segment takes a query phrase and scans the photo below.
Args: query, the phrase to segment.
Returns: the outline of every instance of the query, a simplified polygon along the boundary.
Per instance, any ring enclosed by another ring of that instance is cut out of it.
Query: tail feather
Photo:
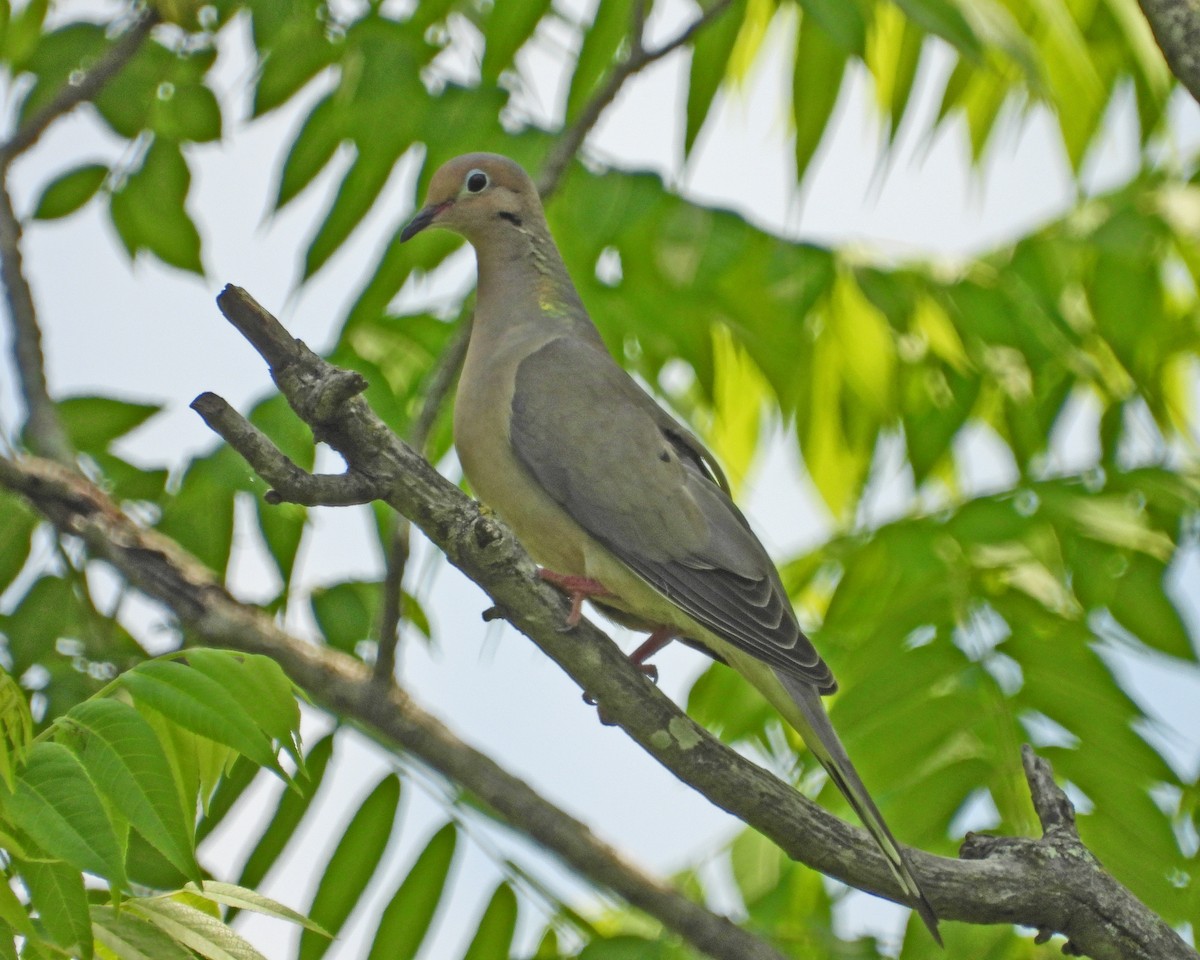
[[[858,774],[830,721],[815,686],[777,672],[778,679],[797,707],[802,724],[796,724],[806,743],[850,804],[881,850],[895,878],[906,896],[907,903],[917,912],[938,944],[942,944],[937,917],[922,890],[906,858]]]

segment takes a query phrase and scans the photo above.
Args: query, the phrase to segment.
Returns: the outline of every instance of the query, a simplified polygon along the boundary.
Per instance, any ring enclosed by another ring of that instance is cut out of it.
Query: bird
[[[458,458],[475,495],[511,527],[539,566],[539,575],[572,598],[567,627],[578,622],[585,599],[619,622],[649,632],[649,639],[630,657],[654,678],[647,658],[674,638],[688,642],[742,673],[799,733],[879,846],[904,896],[940,944],[937,918],[905,855],[875,804],[829,720],[821,698],[838,689],[831,671],[800,626],[774,563],[735,503],[718,461],[695,436],[662,408],[612,357],[583,304],[550,232],[537,188],[520,164],[499,154],[471,153],[446,161],[430,179],[425,203],[400,232],[403,243],[430,227],[450,230],[466,239],[476,253],[477,281],[474,319],[455,399],[453,430]]]

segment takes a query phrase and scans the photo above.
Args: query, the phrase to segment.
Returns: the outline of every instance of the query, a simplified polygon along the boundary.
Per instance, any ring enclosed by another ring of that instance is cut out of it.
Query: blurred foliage
[[[1200,186],[1192,160],[1172,161],[1166,107],[1175,87],[1134,0],[739,0],[691,39],[686,103],[663,107],[662,123],[680,122],[686,155],[701,146],[716,103],[739,94],[768,37],[788,39],[796,178],[803,182],[851,82],[867,78],[889,149],[905,125],[964,135],[979,162],[1001,128],[1047,110],[1071,171],[1081,172],[1114,104],[1133,98],[1142,167],[1128,183],[1080,201],[1068,214],[995,251],[957,265],[894,264],[783,238],[674,192],[656,175],[572,165],[547,210],[565,259],[610,348],[712,444],[738,483],[751,471],[770,424],[786,424],[836,533],[825,543],[783,565],[786,582],[846,691],[833,702],[834,720],[899,836],[927,849],[951,854],[966,819],[1017,834],[1037,829],[1020,771],[1018,744],[1032,739],[1084,802],[1083,837],[1121,881],[1173,924],[1200,925],[1195,771],[1178,771],[1143,734],[1155,724],[1128,694],[1114,661],[1128,651],[1194,670],[1199,645],[1171,583],[1195,539],[1200,480],[1196,453]],[[164,24],[87,109],[119,145],[110,154],[45,164],[32,218],[54,220],[101,202],[125,251],[203,275],[204,239],[188,206],[195,144],[209,144],[285,108],[299,119],[279,154],[275,210],[332,178],[325,210],[304,246],[303,280],[313,277],[345,247],[389,182],[414,168],[416,196],[442,161],[467,150],[499,150],[537,171],[555,139],[533,122],[526,51],[551,50],[564,71],[560,121],[574,123],[628,49],[633,0],[572,8],[540,0],[331,5],[315,0],[159,1]],[[250,895],[292,849],[337,752],[331,735],[307,752],[308,789],[283,792],[228,897],[202,905],[193,892],[125,900],[121,912],[83,894],[81,871],[104,878],[120,898],[129,878],[168,891],[195,877],[190,816],[159,810],[166,834],[145,835],[146,818],[92,792],[81,815],[107,840],[80,847],[48,826],[29,832],[34,802],[20,786],[57,763],[79,782],[97,753],[59,742],[70,725],[122,701],[93,698],[120,675],[157,747],[133,786],[164,764],[208,802],[195,834],[202,839],[241,809],[258,764],[279,769],[273,749],[298,750],[293,723],[206,700],[204,682],[163,689],[119,609],[97,607],[89,559],[72,543],[56,542],[22,503],[0,491],[2,777],[4,840],[29,898],[20,903],[0,884],[0,956],[12,956],[31,908],[42,918],[23,955],[97,941],[97,956],[191,956],[197,945],[163,947],[161,931],[223,909],[265,908]],[[129,509],[225,576],[231,560],[236,502],[253,503],[261,549],[280,577],[272,613],[307,604],[327,644],[369,658],[376,640],[381,583],[353,579],[292,597],[309,518],[303,507],[266,505],[263,484],[225,447],[196,458],[175,475],[125,459],[121,442],[157,409],[110,396],[63,399],[59,412],[86,469]],[[356,908],[372,910],[371,959],[416,957],[453,883],[460,833],[486,813],[468,797],[445,796],[446,815],[386,896],[373,895],[387,839],[403,826],[404,770],[380,777],[341,830],[316,886],[309,912],[335,934]],[[399,314],[391,305],[410,281],[437,270],[458,244],[444,233],[402,249],[397,234],[409,211],[396,211],[393,236],[362,276],[330,356],[369,378],[368,401],[399,434],[407,435],[470,302]],[[536,958],[684,958],[694,955],[643,915],[621,907],[585,920],[504,860],[501,883],[462,927],[466,957],[506,957],[529,901],[554,915],[537,938]],[[831,889],[750,831],[711,856],[732,882],[744,922],[794,957],[875,958],[894,946],[835,937]],[[13,122],[28,119],[100,57],[137,11],[116,3],[108,22],[75,20],[68,4],[0,2],[0,61],[14,82]],[[715,666],[693,687],[688,708],[729,741],[759,751],[811,784],[802,749],[737,675]],[[1055,955],[1014,929],[945,926],[949,956],[1026,960]],[[302,468],[314,464],[314,441],[279,396],[249,414]],[[211,77],[231,35],[251,44],[256,68],[233,97],[218,98]],[[884,465],[912,491],[905,515],[879,523],[869,509]],[[987,493],[970,482],[969,443],[988,445],[1003,470]],[[416,597],[405,595],[406,631],[437,639]],[[676,880],[701,900],[712,873],[699,863]],[[928,936],[905,937],[901,960],[935,956]],[[429,438],[434,460],[450,448],[445,410]],[[936,111],[916,110],[917,77],[935,86]],[[329,941],[306,931],[299,956],[321,957]],[[29,856],[35,843],[59,859]],[[390,524],[378,522],[382,556]]]

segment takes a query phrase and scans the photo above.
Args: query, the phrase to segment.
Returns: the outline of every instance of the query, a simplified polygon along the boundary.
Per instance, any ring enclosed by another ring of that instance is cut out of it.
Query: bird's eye
[[[466,186],[469,192],[474,193],[480,193],[488,184],[488,177],[483,171],[476,169],[469,172],[466,181]]]

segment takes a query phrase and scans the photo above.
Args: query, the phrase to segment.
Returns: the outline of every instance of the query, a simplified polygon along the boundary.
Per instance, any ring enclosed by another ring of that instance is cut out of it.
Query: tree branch
[[[14,132],[7,142],[0,146],[0,173],[4,172],[14,159],[34,145],[53,122],[71,111],[80,104],[92,100],[131,60],[160,18],[154,5],[147,4],[134,23],[105,53],[97,62],[80,77],[64,86],[54,98]]]
[[[388,430],[360,397],[339,385],[345,374],[312,353],[239,288],[227,287],[217,300],[226,317],[253,342],[270,365],[275,381],[298,414],[357,471],[382,487],[387,503],[412,519],[455,565],[487,590],[502,614],[603,704],[605,714],[666,767],[718,805],[759,830],[793,858],[853,886],[896,900],[902,896],[868,834],[838,820],[773,776],[719,742],[663,696],[603,633],[586,621],[567,633],[561,630],[567,610],[566,599],[536,577],[534,565],[501,522],[480,509]],[[1039,840],[971,838],[961,861],[910,851],[911,859],[938,916],[978,923],[1015,923],[1065,934],[1074,948],[1096,958],[1193,958],[1197,956],[1171,929],[1105,873],[1074,836],[1063,836],[1056,820],[1047,816],[1047,836]]]
[[[1196,101],[1200,103],[1200,0],[1138,0],[1144,14],[1172,72],[1188,90]]]
[[[644,5],[634,4],[634,26],[628,55],[613,70],[604,84],[588,102],[573,124],[566,128],[543,164],[537,187],[545,202],[557,189],[568,165],[575,156],[605,110],[614,100],[627,80],[651,64],[691,41],[697,33],[722,14],[731,6],[733,0],[715,0],[700,16],[671,40],[649,51],[643,47]]]
[[[128,63],[158,20],[158,13],[148,5],[133,25],[82,78],[63,87],[55,97],[24,124],[0,147],[0,279],[3,283],[13,331],[14,363],[27,410],[25,431],[30,448],[61,463],[73,463],[74,452],[48,391],[40,330],[31,290],[23,271],[21,248],[21,226],[16,216],[7,184],[8,169],[15,158],[34,145],[52,123],[81,103],[91,99]]]
[[[7,185],[4,168],[0,165],[0,273],[13,331],[13,360],[27,412],[24,430],[29,447],[36,452],[62,463],[73,463],[73,449],[50,396],[46,377],[41,335],[31,290],[23,270],[21,246],[21,227],[16,217]]]
[[[0,458],[0,485],[22,494],[66,535],[81,537],[92,553],[113,565],[130,583],[167,606],[199,642],[270,656],[322,707],[353,722],[389,751],[408,753],[480,798],[503,820],[541,844],[581,874],[654,917],[700,951],[719,960],[784,960],[783,956],[753,934],[716,915],[664,883],[645,874],[596,837],[587,826],[545,800],[533,788],[460,739],[392,682],[379,683],[365,664],[342,652],[302,642],[286,633],[264,613],[235,600],[204,566],[170,539],[136,524],[102,491],[81,476],[51,462],[30,457],[16,461]]]

